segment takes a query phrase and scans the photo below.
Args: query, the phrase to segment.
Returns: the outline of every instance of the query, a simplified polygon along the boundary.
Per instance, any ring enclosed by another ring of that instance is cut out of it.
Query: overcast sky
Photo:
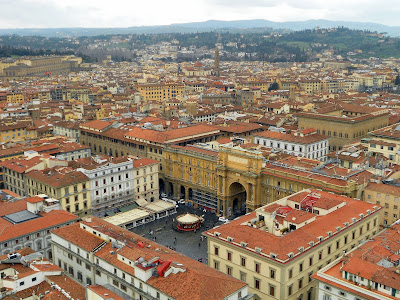
[[[87,27],[123,27],[147,25],[165,25],[175,23],[193,22],[211,20],[232,20],[265,19],[273,21],[296,21],[312,19],[324,19],[340,21],[350,21],[373,22],[389,25],[400,25],[400,0],[392,0],[278,0],[164,0],[29,0],[0,0],[0,28]]]

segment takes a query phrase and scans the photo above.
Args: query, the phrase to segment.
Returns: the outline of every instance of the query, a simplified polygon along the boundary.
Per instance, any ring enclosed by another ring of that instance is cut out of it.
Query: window
[[[288,288],[288,296],[291,296],[293,292],[293,285],[290,285]]]
[[[303,278],[302,278],[298,280],[298,288],[301,289],[303,285]]]
[[[327,251],[328,256],[331,252],[331,246],[328,246]]]
[[[219,262],[214,260],[214,269],[219,270]]]
[[[275,279],[275,270],[274,269],[270,269],[270,277],[271,279]]]
[[[290,269],[288,273],[288,277],[290,280],[293,276],[293,269]]]
[[[302,272],[303,270],[303,263],[300,263],[299,266],[299,272]]]
[[[256,273],[260,273],[260,264],[259,263],[255,263],[255,271]]]
[[[228,261],[232,261],[232,252],[229,252],[228,250],[227,255],[227,259]]]
[[[313,257],[309,257],[309,265],[312,266],[313,262]]]
[[[246,264],[246,258],[245,257],[241,257],[241,266],[245,266]]]
[[[100,277],[101,277],[101,272],[98,270],[96,270],[96,275]]]
[[[269,285],[269,295],[274,296],[275,296],[275,286],[271,285]]]
[[[256,278],[254,280],[254,285],[255,289],[258,289],[259,291],[260,287],[260,280]]]
[[[242,272],[240,272],[240,280],[246,282],[246,273]]]
[[[227,267],[227,274],[232,276],[232,268],[228,266]]]
[[[90,265],[86,263],[86,268],[87,270],[91,270],[91,266]]]
[[[113,280],[113,285],[119,287],[119,282],[114,279]]]
[[[314,272],[312,271],[308,273],[308,282],[311,282],[312,280],[312,276]]]

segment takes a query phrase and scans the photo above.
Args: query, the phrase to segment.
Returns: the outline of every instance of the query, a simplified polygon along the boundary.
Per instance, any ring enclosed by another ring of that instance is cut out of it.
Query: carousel
[[[204,221],[202,217],[193,214],[187,213],[182,215],[181,215],[176,218],[177,228],[178,230],[185,231],[192,231],[196,230],[202,225],[203,221]]]

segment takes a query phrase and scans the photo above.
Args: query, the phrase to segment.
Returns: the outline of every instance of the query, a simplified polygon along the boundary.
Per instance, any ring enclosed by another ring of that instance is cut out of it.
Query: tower
[[[215,53],[214,70],[215,76],[219,77],[220,75],[220,64],[219,51],[218,46],[216,46]]]

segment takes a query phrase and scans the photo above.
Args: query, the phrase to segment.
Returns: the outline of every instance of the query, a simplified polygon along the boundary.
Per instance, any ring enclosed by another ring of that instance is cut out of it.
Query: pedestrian
[[[198,247],[200,248],[201,247],[201,243],[199,241]]]

